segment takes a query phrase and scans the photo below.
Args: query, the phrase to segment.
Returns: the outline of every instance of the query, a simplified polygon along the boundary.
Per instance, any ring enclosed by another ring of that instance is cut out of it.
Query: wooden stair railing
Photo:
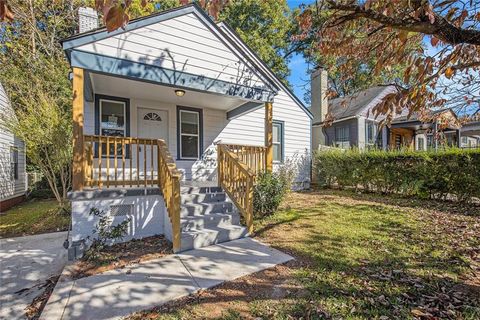
[[[254,172],[248,168],[246,164],[242,162],[236,154],[230,150],[228,146],[220,144],[217,146],[218,150],[218,180],[220,185],[225,191],[240,211],[245,220],[249,234],[253,232],[253,192],[255,176]]]
[[[221,144],[224,146],[230,151],[236,155],[240,161],[247,165],[248,168],[253,172],[255,176],[262,172],[266,171],[266,152],[267,148],[262,146],[235,145],[233,144]]]
[[[178,252],[181,247],[181,231],[180,220],[181,200],[180,185],[181,173],[177,170],[175,162],[169,151],[167,146],[164,140],[157,140],[158,152],[159,155],[158,160],[158,185],[163,195],[169,217],[172,227],[172,240],[174,252]]]
[[[164,140],[127,137],[118,137],[91,135],[84,135],[84,168],[85,175],[83,183],[87,187],[107,188],[114,187],[159,187],[163,196],[172,227],[172,233],[173,251],[178,251],[181,247],[180,216],[181,203],[180,196],[180,185],[181,173],[179,172]]]

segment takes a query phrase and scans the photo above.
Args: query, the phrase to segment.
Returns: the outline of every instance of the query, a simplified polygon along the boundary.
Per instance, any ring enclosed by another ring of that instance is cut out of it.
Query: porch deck
[[[122,137],[83,135],[83,151],[80,155],[83,160],[80,169],[82,174],[77,191],[77,198],[85,199],[98,197],[111,198],[115,196],[141,195],[136,190],[146,191],[144,195],[159,194],[163,196],[171,225],[173,247],[177,252],[240,238],[253,231],[253,189],[256,175],[266,170],[271,170],[267,147],[217,144],[218,175],[216,181],[182,181],[182,174],[177,168],[164,140],[129,137]],[[241,218],[237,215],[242,214],[246,228],[239,225]]]

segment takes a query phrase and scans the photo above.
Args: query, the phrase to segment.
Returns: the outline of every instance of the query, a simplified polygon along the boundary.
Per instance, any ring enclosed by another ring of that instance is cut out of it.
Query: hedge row
[[[396,193],[424,198],[445,198],[454,194],[461,201],[468,201],[475,197],[480,198],[480,149],[469,150],[453,149],[438,151],[419,152],[409,151],[382,151],[378,150],[362,152],[357,150],[337,150],[318,151],[314,158],[314,171],[317,181],[320,185],[329,186],[363,188],[369,191],[373,191],[389,193]]]

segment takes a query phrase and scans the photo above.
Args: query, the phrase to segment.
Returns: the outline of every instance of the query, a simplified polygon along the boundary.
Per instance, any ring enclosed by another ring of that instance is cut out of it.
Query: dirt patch
[[[73,280],[105,272],[106,271],[123,268],[129,265],[160,258],[173,253],[171,243],[162,235],[160,236],[154,236],[141,239],[135,239],[124,243],[120,243],[110,246],[103,250],[100,258],[93,261],[83,259],[79,260],[72,265],[70,276]]]
[[[158,319],[159,314],[166,315],[175,313],[178,309],[187,307],[186,311],[186,318],[191,319],[213,319],[225,316],[225,310],[234,310],[238,317],[242,319],[255,319],[251,313],[249,303],[254,300],[265,300],[278,301],[282,299],[294,299],[297,297],[306,296],[307,294],[303,288],[293,281],[292,272],[296,269],[303,267],[307,262],[302,260],[292,260],[292,261],[228,282],[207,290],[200,291],[194,294],[171,302],[147,311],[136,313],[126,319],[131,320]]]

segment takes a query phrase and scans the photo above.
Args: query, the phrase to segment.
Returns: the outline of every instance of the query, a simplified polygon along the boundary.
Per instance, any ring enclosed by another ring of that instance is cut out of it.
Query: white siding
[[[169,132],[168,137],[168,143],[170,152],[176,160],[177,166],[184,174],[184,179],[201,181],[210,180],[216,180],[216,161],[217,155],[215,143],[223,143],[264,146],[264,107],[229,121],[226,117],[226,111],[209,108],[202,108],[203,118],[203,153],[201,159],[195,161],[177,160],[177,108],[175,104],[123,96],[130,99],[130,135],[134,137],[138,136],[137,120],[137,108],[146,108],[168,111]],[[273,119],[283,121],[285,125],[285,156],[287,160],[293,161],[298,168],[297,183],[309,181],[310,171],[310,119],[304,111],[284,92],[280,92],[273,104]],[[94,103],[85,103],[85,134],[94,134]],[[132,165],[136,166],[136,157],[134,156]],[[99,92],[99,94],[112,95],[108,92]],[[193,104],[187,107],[198,107]]]
[[[192,74],[221,80],[240,85],[265,87],[263,82],[256,76],[247,62],[229,48],[200,21],[193,12],[192,13],[143,27],[104,39],[78,47],[79,50],[103,55],[162,67],[167,69],[181,71]]]
[[[22,195],[26,192],[25,157],[25,150],[24,143],[17,138],[5,129],[0,127],[0,200],[4,200]],[[2,85],[0,83],[0,118],[4,119],[11,116],[12,112],[8,99]],[[12,170],[11,161],[11,148],[14,147],[18,149],[18,171],[19,175],[17,180],[13,180],[11,174]]]

